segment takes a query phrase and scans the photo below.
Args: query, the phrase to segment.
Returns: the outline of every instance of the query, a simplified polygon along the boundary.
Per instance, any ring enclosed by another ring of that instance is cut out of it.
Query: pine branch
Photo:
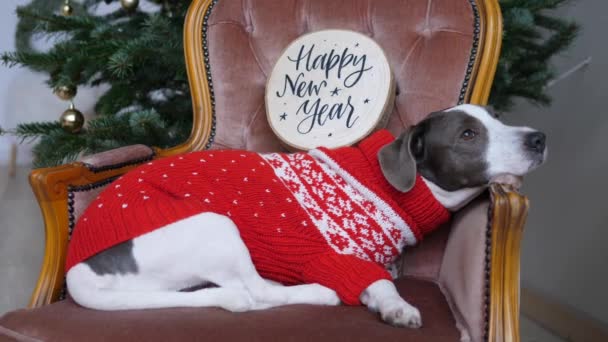
[[[127,107],[133,103],[134,93],[134,87],[128,83],[116,83],[99,98],[95,106],[95,112],[99,115],[105,116],[108,115],[112,115]]]
[[[46,71],[50,70],[59,66],[60,62],[53,55],[33,52],[7,52],[2,54],[0,58],[5,66],[12,67],[19,65],[27,66],[37,71]]]
[[[59,32],[68,32],[76,30],[92,30],[98,25],[104,25],[105,23],[93,16],[88,15],[85,13],[78,15],[65,16],[41,11],[37,9],[30,8],[26,6],[27,7],[18,7],[16,12],[18,17],[22,19],[26,18],[30,20],[34,20],[37,24],[33,29],[32,32],[56,33]]]
[[[65,132],[62,130],[56,130],[47,135],[41,137],[40,142],[33,147],[32,151],[34,155],[33,165],[37,168],[42,167],[46,167],[64,164],[77,160],[80,155],[87,152],[87,141],[83,134],[73,134]]]
[[[105,116],[89,121],[86,131],[87,135],[95,139],[105,140],[109,139],[122,140],[126,141],[130,134],[130,128],[128,120],[128,117],[124,116]]]
[[[580,28],[577,24],[570,22],[564,22],[560,25],[561,27],[555,33],[543,43],[539,52],[539,58],[544,60],[548,60],[552,56],[564,50],[570,46],[578,34]]]
[[[18,51],[29,52],[35,50],[32,46],[32,39],[35,35],[38,24],[38,21],[34,19],[25,17],[20,19],[17,25],[15,36],[16,48]],[[37,9],[42,13],[51,13],[57,10],[63,2],[63,0],[33,0],[27,5],[21,8]],[[81,10],[77,7],[76,12],[77,13]]]
[[[30,123],[24,123],[18,124],[15,129],[7,130],[0,127],[0,135],[12,135],[21,138],[22,142],[26,140],[34,140],[42,136],[51,134],[57,130],[61,130],[61,126],[59,122],[34,122]]]
[[[48,135],[57,130],[62,128],[60,122],[33,122],[31,123],[24,123],[18,124],[13,134],[23,137],[31,137],[43,135]]]
[[[135,112],[130,115],[129,124],[131,128],[133,133],[142,136],[146,136],[151,133],[156,136],[162,134],[162,130],[166,127],[165,123],[161,118],[159,114],[154,110],[147,110],[145,111]]]
[[[551,57],[570,47],[578,32],[578,25],[563,19],[553,16],[546,10],[552,10],[571,2],[567,0],[499,0],[504,16],[504,31],[502,52],[491,94],[490,103],[499,110],[505,111],[512,107],[514,98],[522,97],[537,105],[548,105],[552,102],[546,88],[547,83],[555,77],[555,73],[550,63]]]

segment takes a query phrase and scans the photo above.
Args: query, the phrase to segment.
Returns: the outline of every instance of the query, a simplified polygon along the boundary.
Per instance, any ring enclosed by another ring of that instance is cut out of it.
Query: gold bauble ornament
[[[60,120],[61,126],[66,132],[74,134],[80,132],[84,124],[84,117],[82,113],[74,107],[73,102],[68,109],[61,114]]]
[[[123,8],[124,9],[128,11],[132,11],[136,9],[139,3],[139,0],[120,0],[121,5]]]
[[[60,99],[65,100],[70,100],[74,98],[77,93],[77,89],[75,86],[71,85],[63,85],[55,88],[54,91],[55,95],[57,95]]]
[[[72,15],[73,11],[73,7],[71,5],[69,0],[65,0],[64,4],[61,8],[61,11],[64,16],[68,16]]]
[[[61,11],[64,16],[68,16],[72,15],[73,11],[73,10],[72,6],[68,3],[67,3],[62,6]]]

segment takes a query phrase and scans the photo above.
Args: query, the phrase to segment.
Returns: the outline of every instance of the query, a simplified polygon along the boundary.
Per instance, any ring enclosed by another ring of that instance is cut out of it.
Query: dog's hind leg
[[[155,275],[154,282],[158,281],[158,275],[163,275],[163,286],[175,288],[176,279],[213,283],[222,288],[244,291],[249,294],[254,303],[252,309],[263,308],[288,304],[288,295],[279,288],[268,283],[261,277],[255,268],[248,250],[241,238],[239,230],[233,221],[227,216],[214,213],[202,213],[174,223],[133,240],[133,253],[138,265],[140,276]],[[134,287],[138,290],[142,284],[139,280]],[[124,282],[119,285],[123,287],[131,285]]]
[[[290,286],[285,286],[281,284],[263,279],[256,269],[252,261],[249,251],[240,236],[238,229],[232,220],[228,217],[219,215],[215,216],[205,214],[200,217],[208,223],[211,217],[216,223],[217,227],[204,235],[209,247],[204,251],[208,256],[200,259],[213,261],[213,265],[201,261],[207,274],[204,278],[226,288],[244,289],[250,293],[254,303],[252,309],[260,309],[291,304],[339,305],[340,300],[335,291],[319,284],[309,284]],[[219,243],[209,243],[216,239]],[[221,225],[221,232],[216,231]],[[213,270],[219,265],[221,269]],[[219,264],[217,260],[223,260]],[[197,226],[201,228],[202,224]]]
[[[232,311],[244,311],[256,308],[254,299],[246,283],[252,277],[250,273],[251,261],[234,223],[227,217],[211,213],[204,213],[174,223],[138,237],[132,240],[132,251],[123,254],[111,253],[108,260],[102,260],[106,264],[115,264],[127,257],[132,258],[133,267],[127,270],[119,269],[95,269],[86,261],[76,265],[69,270],[66,278],[69,292],[76,302],[86,307],[103,310],[117,310],[174,307],[204,307],[213,306]],[[210,281],[221,287],[189,292],[180,292],[181,289]]]
[[[286,286],[263,279],[254,266],[249,251],[241,238],[237,227],[231,219],[222,215],[206,213],[191,218],[192,222],[179,228],[178,237],[190,241],[205,241],[203,248],[193,249],[198,251],[194,258],[197,267],[202,270],[201,278],[212,282],[224,288],[240,289],[249,292],[254,303],[251,309],[260,309],[290,304],[338,305],[340,301],[335,291],[318,284],[311,284],[291,286]],[[187,245],[188,241],[177,241],[170,245],[179,246]]]
[[[335,291],[322,285],[314,283],[316,284],[309,284],[290,286],[284,286],[280,285],[280,288],[276,291],[282,291],[287,298],[287,304],[302,304],[325,305],[336,305],[340,304],[340,299]]]
[[[73,267],[68,273],[66,279],[71,297],[82,306],[99,310],[115,310],[146,309],[176,307],[217,307],[236,312],[254,309],[254,303],[249,293],[243,289],[227,288],[207,288],[192,292],[180,292],[160,289],[156,290],[148,289],[139,291],[116,288],[104,288],[104,283],[116,281],[107,277],[101,277],[97,275],[86,265],[82,263]]]
[[[284,305],[299,304],[328,305],[336,305],[340,304],[340,300],[335,291],[319,284],[307,284],[290,286],[286,286],[279,284],[271,284],[267,282],[257,273],[251,274],[244,273],[243,284],[246,289],[251,295],[254,301],[254,309],[262,309]]]

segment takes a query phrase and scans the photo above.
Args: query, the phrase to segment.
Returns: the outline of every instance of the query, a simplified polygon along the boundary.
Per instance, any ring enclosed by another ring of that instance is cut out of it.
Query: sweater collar
[[[416,222],[421,235],[425,235],[449,220],[450,214],[448,210],[436,199],[427,185],[419,174],[416,175],[416,179],[414,187],[409,191],[405,193],[399,191],[392,186],[385,178],[382,172],[378,159],[378,153],[381,148],[394,141],[395,137],[385,128],[374,133],[359,143],[357,147],[365,157],[370,167],[370,175],[374,177],[373,182],[386,194],[395,201],[400,208]]]

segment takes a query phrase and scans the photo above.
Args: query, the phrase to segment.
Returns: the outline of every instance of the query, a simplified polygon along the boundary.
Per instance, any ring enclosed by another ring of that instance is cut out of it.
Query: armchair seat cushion
[[[370,312],[364,307],[295,305],[244,313],[231,313],[217,308],[185,308],[108,312],[85,309],[69,299],[35,309],[25,309],[9,313],[0,318],[0,341],[8,340],[79,341],[191,341],[195,340],[216,341],[416,341],[460,341],[460,335],[449,307],[441,291],[435,283],[409,278],[396,280],[399,293],[422,312],[423,327],[419,329],[396,328],[381,322],[376,314]]]

